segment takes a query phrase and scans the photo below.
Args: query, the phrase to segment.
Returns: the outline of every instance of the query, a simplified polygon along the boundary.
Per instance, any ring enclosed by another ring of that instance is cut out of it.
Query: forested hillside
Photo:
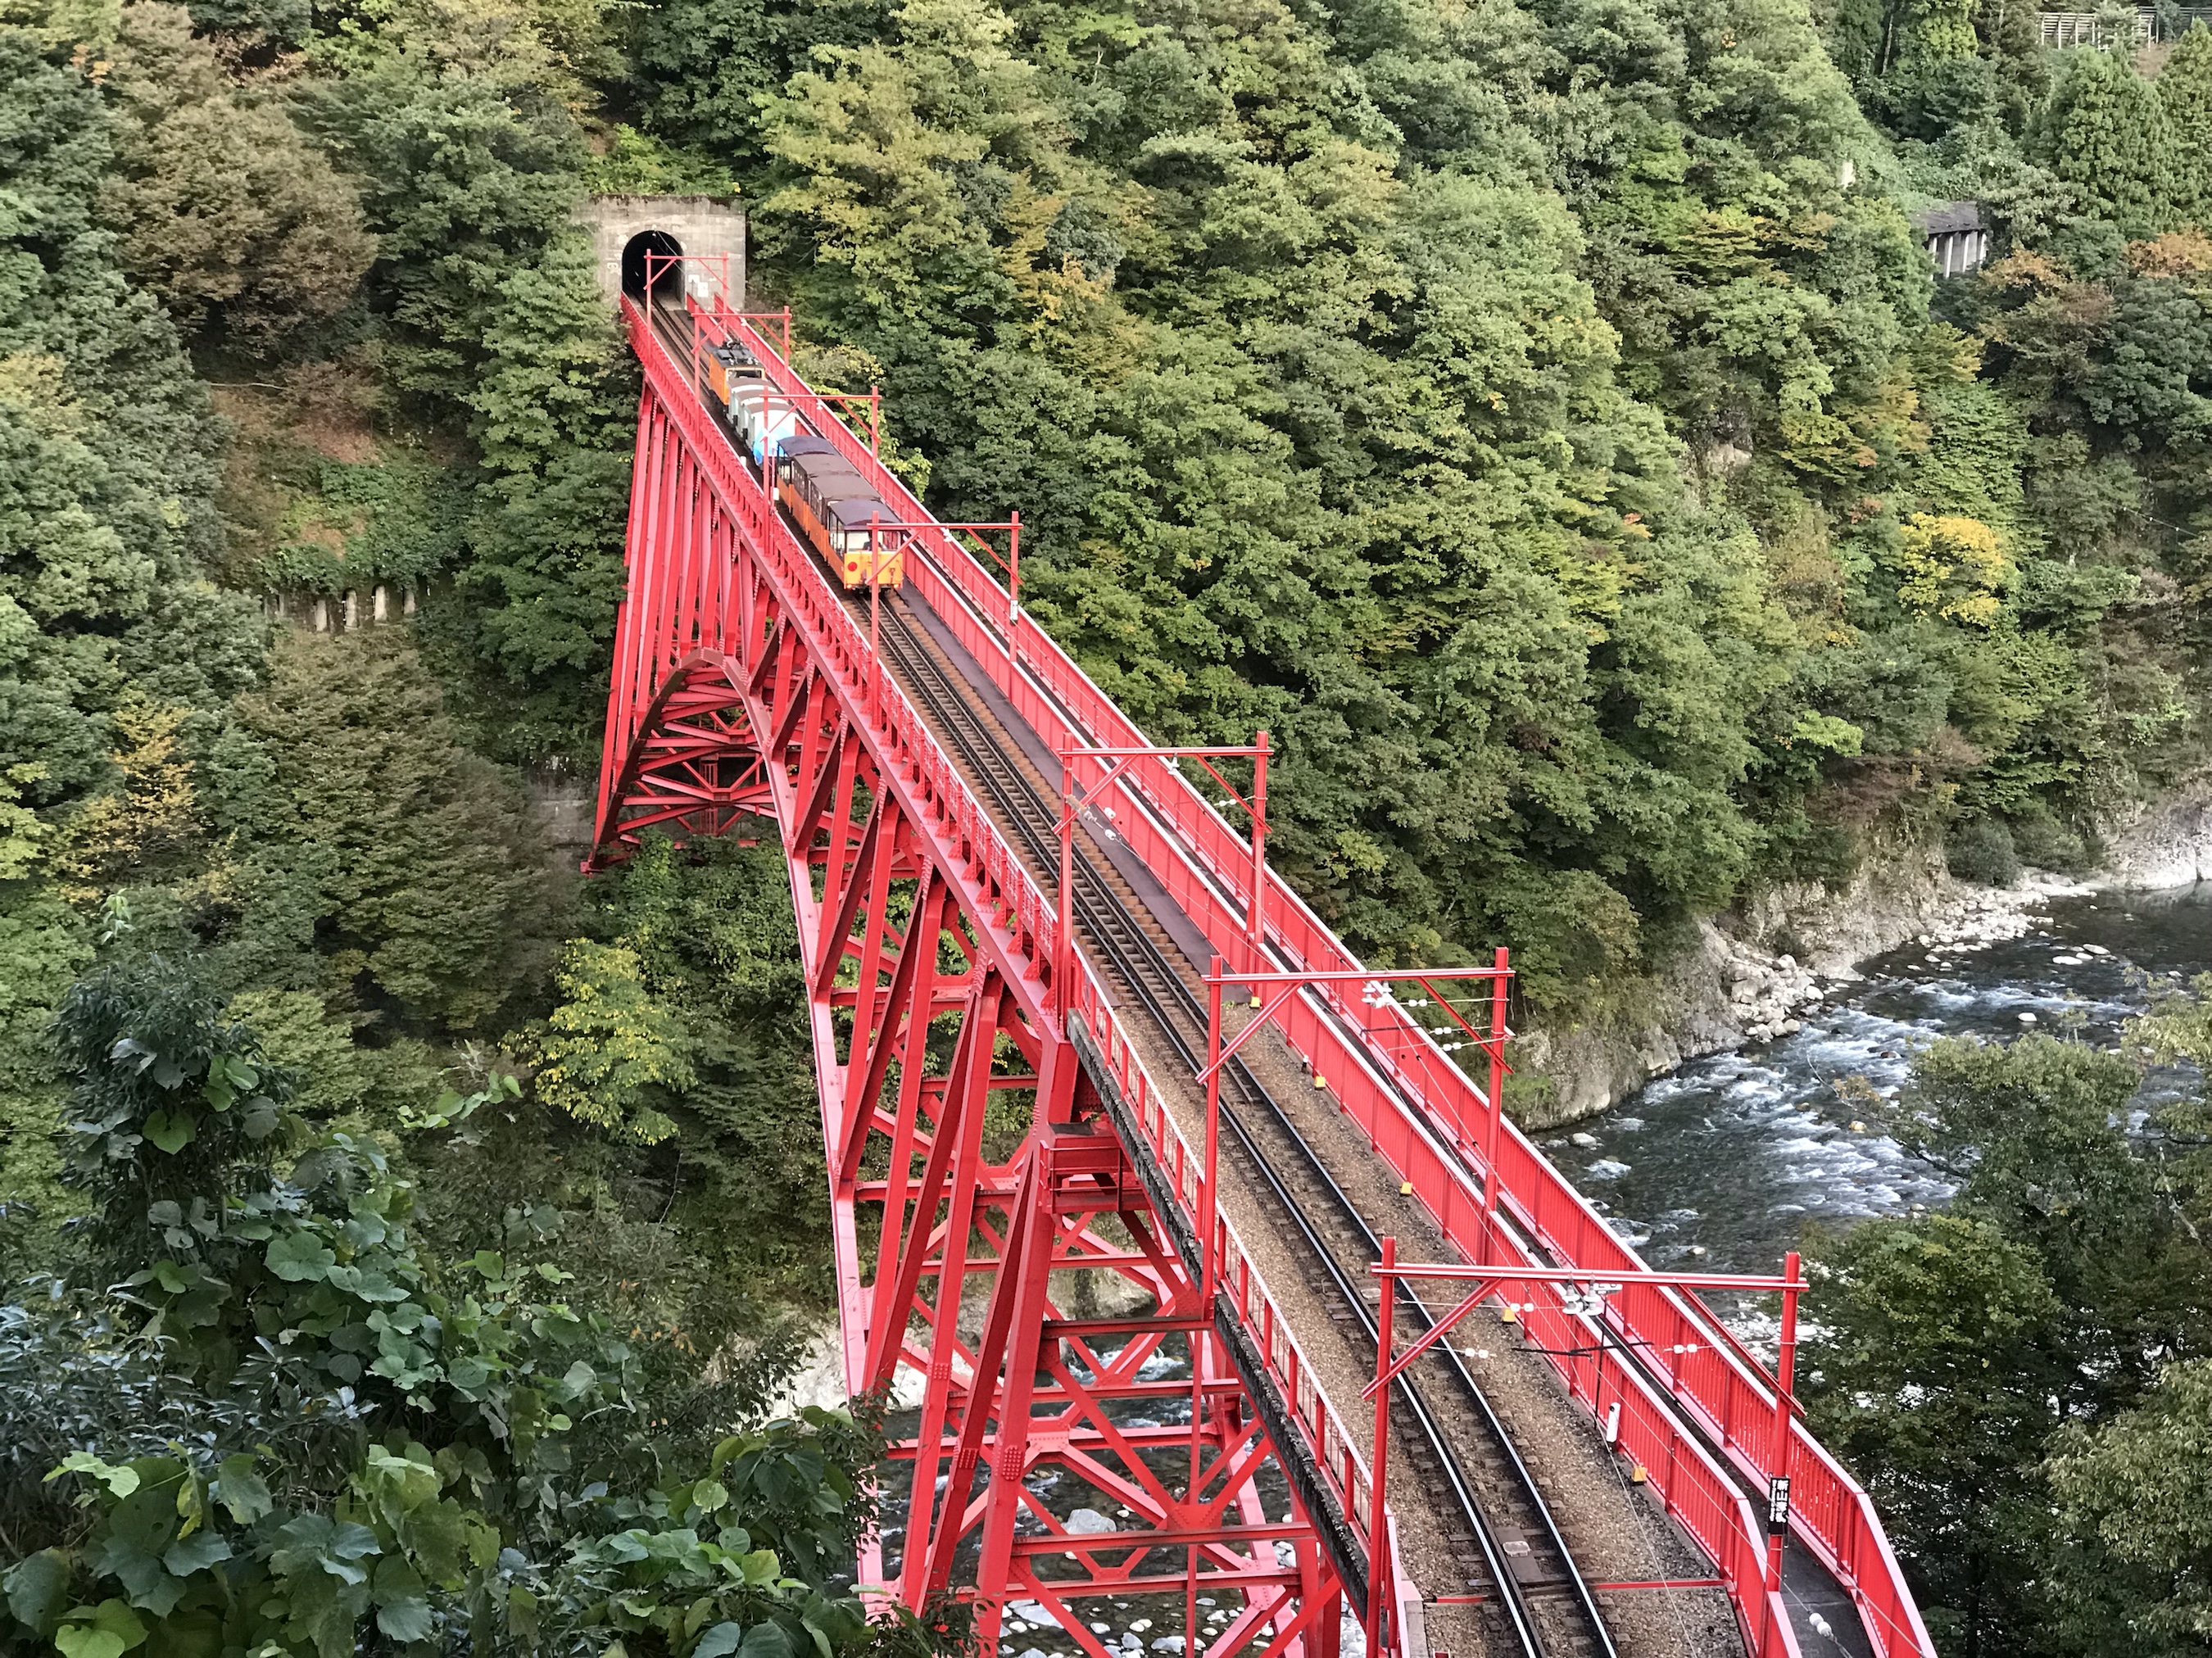
[[[473,1632],[493,1649],[747,1655],[957,1646],[959,1625],[861,1628],[835,1569],[867,1514],[868,1424],[829,1417],[750,1434],[826,1291],[815,1108],[782,868],[748,848],[656,849],[586,887],[559,867],[526,802],[591,778],[617,598],[637,386],[573,213],[593,191],[728,194],[750,216],[754,301],[791,306],[817,380],[885,386],[891,452],[945,517],[1024,516],[1034,612],[1159,739],[1275,738],[1278,863],[1360,950],[1430,962],[1510,943],[1534,1021],[1600,1020],[1637,1007],[1691,919],[1784,877],[1841,880],[1897,840],[1941,841],[1976,879],[2087,862],[2102,820],[2201,761],[2200,606],[2212,564],[2212,33],[2130,52],[2045,51],[2018,8],[1795,0],[1155,0],[1079,7],[970,0],[14,0],[0,15],[0,1548],[15,1641],[67,1654],[391,1651]],[[1895,1476],[1903,1544],[1958,1637],[2111,1653],[2094,1572],[2013,1623],[2057,1536],[2092,1562],[2132,1455],[2202,1403],[2136,1364],[2081,1407],[2059,1485],[1992,1455],[1931,1471],[1832,1406],[1864,1468]],[[2195,1315],[2107,1303],[2040,1317],[2036,1377],[2157,1336],[2189,1356]],[[2132,1559],[2120,1595],[2148,1652],[2202,1649],[2202,1599]],[[1993,262],[1938,285],[1911,214],[1971,197],[1993,222]],[[1944,1576],[1968,1487],[1988,1576]],[[2038,1310],[2016,1238],[1974,1256]]]
[[[964,516],[1034,515],[1037,612],[1162,735],[1229,738],[1262,723],[1284,735],[1284,865],[1322,909],[1369,949],[1425,953],[1509,938],[1539,1007],[1584,1005],[1663,951],[1667,925],[1776,874],[1843,875],[1884,821],[2067,865],[2100,811],[2180,761],[2191,738],[2179,645],[2204,480],[2191,419],[2205,367],[2202,268],[2185,155],[2154,143],[2132,218],[2075,182],[2100,119],[2118,143],[2148,136],[2144,113],[2096,102],[2108,82],[2187,131],[2211,68],[2193,48],[2151,89],[2103,54],[2079,54],[2021,137],[1964,123],[1935,157],[1893,144],[1865,118],[1808,18],[1791,6],[1274,9],[1006,15],[950,3],[911,7],[867,41],[793,37],[758,83],[734,75],[710,7],[658,11],[640,42],[647,121],[751,168],[764,281],[891,395],[900,439],[927,459],[934,496]],[[1905,216],[1950,169],[2005,171],[2006,262],[1939,298]],[[1970,26],[1926,18],[1903,54],[1917,73],[1943,52],[1983,66]]]

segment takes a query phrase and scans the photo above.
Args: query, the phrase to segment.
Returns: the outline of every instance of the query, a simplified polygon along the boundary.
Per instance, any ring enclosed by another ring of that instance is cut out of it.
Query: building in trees
[[[1988,259],[1990,239],[1978,203],[1970,200],[1948,202],[1912,216],[1911,223],[1925,241],[1939,277],[1949,277],[1979,269]]]

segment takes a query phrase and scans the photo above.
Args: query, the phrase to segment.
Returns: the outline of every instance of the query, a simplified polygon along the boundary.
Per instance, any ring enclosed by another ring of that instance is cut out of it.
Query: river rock
[[[2124,890],[2154,890],[2193,884],[2212,877],[2212,781],[2203,780],[2182,796],[2162,803],[2108,836],[2105,862],[2112,884]]]
[[[833,1317],[820,1326],[807,1345],[803,1364],[769,1403],[764,1414],[770,1418],[795,1414],[804,1407],[842,1408],[849,1401],[844,1383],[842,1340],[837,1322]],[[908,1367],[901,1367],[890,1390],[893,1409],[913,1410],[921,1406],[926,1379]],[[732,1352],[732,1359],[749,1356]]]
[[[2034,871],[2013,890],[1972,886],[1948,875],[1939,847],[1878,840],[1851,880],[1832,889],[1822,882],[1785,883],[1745,899],[1735,910],[1697,922],[1696,945],[1656,966],[1648,1014],[1630,1024],[1537,1026],[1521,1036],[1511,1054],[1518,1075],[1544,1085],[1516,1099],[1516,1115],[1530,1130],[1554,1127],[1601,1111],[1656,1077],[1692,1059],[1802,1030],[1801,1012],[1832,989],[1861,980],[1857,963],[1914,940],[1948,953],[2021,936],[2034,926],[2033,913],[2050,897],[2089,890],[2077,882]],[[2207,867],[2212,870],[2212,804],[2207,804]]]

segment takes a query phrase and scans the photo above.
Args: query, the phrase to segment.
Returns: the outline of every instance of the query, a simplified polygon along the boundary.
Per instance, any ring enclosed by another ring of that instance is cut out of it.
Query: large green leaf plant
[[[482,1249],[468,1260],[439,1260],[413,1230],[414,1193],[384,1149],[344,1133],[309,1139],[289,1107],[301,1079],[268,1060],[253,1030],[227,1019],[188,965],[154,957],[104,969],[71,989],[57,1023],[57,1048],[74,1084],[65,1128],[69,1180],[88,1202],[72,1273],[32,1284],[53,1310],[42,1324],[20,1305],[0,1325],[0,1435],[15,1442],[0,1474],[21,1489],[0,1491],[12,1555],[0,1580],[15,1649],[111,1658],[132,1651],[211,1658],[453,1650],[829,1658],[888,1643],[918,1653],[958,1643],[957,1619],[869,1621],[846,1580],[872,1510],[857,1473],[880,1441],[848,1415],[817,1410],[722,1441],[702,1477],[663,1484],[629,1351],[599,1315],[561,1299],[563,1268]],[[500,1078],[404,1121],[412,1134],[467,1133],[473,1112],[515,1085]]]

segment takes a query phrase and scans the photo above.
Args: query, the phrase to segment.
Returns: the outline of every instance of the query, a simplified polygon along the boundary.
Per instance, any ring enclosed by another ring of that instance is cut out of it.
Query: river
[[[1862,979],[1835,987],[1822,1001],[1800,1011],[1801,1030],[1768,1044],[1693,1061],[1654,1081],[1614,1108],[1538,1141],[1652,1266],[1689,1270],[1772,1271],[1811,1227],[1842,1229],[1863,1219],[1942,1206],[1952,1189],[1937,1172],[1911,1157],[1885,1129],[1884,1114],[1909,1077],[1913,1051],[1942,1035],[2014,1037],[2028,1029],[2074,1030],[2091,1043],[2112,1044],[2124,1020],[2144,1007],[2144,978],[2212,973],[2212,884],[2157,892],[2102,892],[2050,901],[2024,936],[1986,945],[1908,946],[1861,965]],[[2181,1080],[2153,1077],[2139,1105]],[[1881,1097],[1838,1089],[1859,1078]]]

